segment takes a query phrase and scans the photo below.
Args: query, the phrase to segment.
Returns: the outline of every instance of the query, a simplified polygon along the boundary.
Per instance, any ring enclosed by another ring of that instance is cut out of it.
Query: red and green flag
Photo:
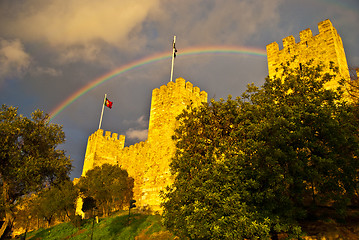
[[[108,99],[106,98],[105,102],[105,106],[111,109],[112,107],[113,102],[112,102]]]

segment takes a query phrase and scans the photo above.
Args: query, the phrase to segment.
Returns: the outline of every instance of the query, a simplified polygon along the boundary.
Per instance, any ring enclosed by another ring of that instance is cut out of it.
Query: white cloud
[[[49,67],[45,67],[37,66],[36,62],[25,50],[23,45],[21,41],[17,39],[13,40],[6,40],[0,38],[0,80],[3,81],[4,79],[17,77],[21,78],[26,72],[34,76],[39,76],[43,75],[50,76],[54,77],[62,75],[62,71]]]
[[[29,54],[25,52],[23,45],[18,39],[10,40],[0,39],[0,79],[4,79],[8,77],[14,77],[21,76],[28,68],[31,62],[31,58]]]
[[[7,9],[3,9],[3,13],[9,18],[13,20],[1,28],[9,34],[13,34],[28,40],[42,41],[46,41],[55,46],[68,46],[80,44],[80,45],[100,40],[112,44],[120,46],[126,46],[133,33],[140,30],[142,21],[146,18],[151,9],[157,8],[159,4],[159,0],[138,0],[134,1],[130,0],[105,0],[101,1],[95,0],[80,0],[72,1],[54,0],[50,1],[46,0],[30,0],[22,2],[16,9],[12,8],[12,15],[4,13]]]
[[[137,128],[129,128],[126,132],[126,137],[127,137],[132,140],[135,140],[144,141],[147,139],[148,135],[148,130],[142,128],[148,128],[148,121],[146,120],[144,115],[142,115],[135,121],[138,126]]]
[[[136,121],[137,124],[139,124],[139,126],[144,127],[148,127],[149,122],[146,120],[145,121],[145,116],[143,115],[139,117]]]
[[[146,41],[143,37],[139,37],[139,34],[142,30],[143,23],[147,18],[151,11],[158,8],[160,0],[105,0],[101,1],[95,0],[80,0],[72,1],[54,0],[50,1],[46,0],[30,0],[18,2],[10,0],[0,1],[0,23],[0,31],[3,36],[9,36],[21,39],[26,44],[31,43],[40,44],[51,49],[56,51],[58,55],[54,59],[60,64],[66,64],[76,62],[96,62],[105,66],[114,64],[109,55],[111,47],[131,53],[138,52],[145,47]]]
[[[143,130],[139,130],[131,128],[126,131],[126,137],[130,138],[128,139],[136,140],[136,139],[141,141],[145,141],[146,140],[148,135],[148,131],[147,129]]]

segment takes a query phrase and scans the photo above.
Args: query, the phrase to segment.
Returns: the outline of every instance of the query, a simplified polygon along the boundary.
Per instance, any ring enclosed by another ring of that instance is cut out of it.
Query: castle
[[[159,193],[171,184],[173,180],[170,173],[169,164],[175,152],[175,143],[171,138],[178,123],[176,117],[189,105],[196,107],[207,101],[207,93],[180,78],[152,91],[152,96],[148,134],[147,140],[128,147],[124,147],[125,136],[109,132],[104,132],[100,129],[91,135],[88,140],[82,175],[85,175],[88,170],[105,163],[117,164],[128,171],[129,176],[133,177],[135,181],[134,196],[138,206],[149,207],[154,210],[160,210],[161,199]],[[309,28],[300,32],[300,42],[296,43],[293,36],[289,36],[283,39],[283,47],[281,51],[276,41],[266,46],[267,53],[269,76],[274,77],[281,65],[296,56],[293,67],[313,59],[315,64],[320,62],[328,66],[331,61],[339,68],[340,78],[350,79],[346,58],[341,38],[329,20],[318,23],[319,34],[314,36]],[[328,87],[334,87],[336,82],[332,81]]]

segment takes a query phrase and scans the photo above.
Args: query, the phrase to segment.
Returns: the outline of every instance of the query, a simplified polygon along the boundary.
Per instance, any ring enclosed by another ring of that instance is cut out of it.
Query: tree
[[[18,114],[17,108],[2,105],[0,116],[0,175],[1,197],[1,209],[5,216],[5,221],[0,231],[0,236],[2,236],[7,227],[11,226],[14,217],[13,213],[17,205],[21,204],[21,198],[27,194],[36,192],[42,189],[47,185],[67,179],[72,166],[70,158],[66,156],[64,151],[57,149],[57,146],[65,141],[65,137],[61,126],[49,123],[49,116],[38,110],[32,113],[31,119]]]
[[[251,84],[241,98],[234,100],[230,98],[226,101],[213,101],[196,109],[189,109],[178,117],[181,124],[175,132],[177,150],[170,166],[175,179],[173,184],[164,195],[164,224],[179,237],[194,239],[219,239],[268,238],[273,234],[285,231],[296,235],[300,233],[297,221],[306,215],[308,208],[320,205],[333,206],[341,213],[345,213],[345,208],[356,190],[359,166],[358,155],[359,150],[357,109],[343,100],[343,94],[340,88],[334,90],[326,89],[324,85],[335,76],[328,74],[323,74],[320,66],[312,67],[310,63],[294,70],[284,65],[284,77],[272,79],[267,78],[261,89]]]
[[[49,226],[55,217],[59,220],[64,218],[65,215],[69,219],[73,218],[75,214],[76,205],[76,201],[78,196],[78,192],[74,185],[72,181],[67,180],[55,185],[50,186],[38,193],[36,197],[32,200],[32,204],[29,206],[31,209],[31,213],[39,219],[45,219]]]
[[[259,118],[251,120],[251,134],[259,146],[250,150],[247,155],[251,156],[248,160],[263,172],[263,176],[257,175],[256,179],[263,185],[272,179],[274,185],[288,184],[285,202],[281,202],[283,207],[286,201],[293,209],[293,216],[298,215],[298,208],[302,209],[303,203],[309,198],[312,205],[327,205],[333,202],[338,211],[345,210],[346,203],[350,200],[354,193],[357,182],[357,172],[359,165],[358,158],[358,129],[357,106],[347,103],[343,86],[336,89],[328,89],[324,86],[336,76],[327,73],[323,75],[321,66],[304,65],[302,69],[293,70],[284,66],[285,75],[284,79],[268,79],[261,90],[251,87],[244,96],[244,100],[241,106],[242,112],[247,115],[250,111],[259,113]],[[284,189],[280,187],[278,194]],[[334,74],[337,69],[332,69]]]
[[[356,103],[357,105],[359,102],[359,78],[357,77],[356,79],[352,79],[352,80],[348,82],[347,87],[347,92],[352,102]],[[358,70],[359,72],[359,69]]]
[[[244,168],[246,163],[243,154],[236,143],[240,137],[234,129],[238,129],[240,123],[238,103],[228,98],[228,102],[216,102],[212,99],[211,104],[207,104],[197,109],[191,109],[179,116],[180,126],[176,131],[174,138],[177,142],[177,151],[170,165],[172,174],[176,176],[173,184],[164,195],[163,214],[165,226],[180,238],[199,239],[234,239],[251,238],[257,235],[262,237],[269,236],[269,224],[268,219],[261,217],[253,206],[247,205],[244,199],[252,194],[250,188],[257,184],[244,176],[244,171],[249,171]]]
[[[133,178],[129,177],[127,171],[122,169],[118,165],[104,164],[101,166],[97,166],[91,170],[87,171],[85,176],[81,177],[77,185],[79,187],[81,194],[85,197],[91,197],[95,200],[98,209],[102,209],[103,215],[106,216],[109,214],[112,209],[121,209],[125,204],[127,205],[133,195],[133,191],[134,182]]]

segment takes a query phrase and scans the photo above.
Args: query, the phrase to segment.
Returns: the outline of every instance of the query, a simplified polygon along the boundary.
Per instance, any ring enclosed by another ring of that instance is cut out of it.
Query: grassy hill
[[[133,239],[138,240],[148,240],[152,239],[161,240],[172,240],[176,238],[163,227],[161,223],[161,217],[158,215],[132,214],[129,225],[127,211],[123,211],[106,218],[99,219],[99,222],[94,224],[93,233],[93,240],[105,239],[108,240],[116,239],[127,240]],[[337,215],[331,210],[325,209],[325,211],[313,214],[307,219],[301,223],[302,229],[308,236],[304,238],[308,240],[317,239],[344,239],[359,240],[359,209],[354,209],[350,210],[346,221],[339,221],[333,216]],[[84,239],[88,240],[91,239],[93,219],[88,219],[83,222],[82,227],[76,228],[72,223],[62,223],[46,229],[41,228],[33,232],[27,233],[26,239],[37,240],[57,240],[72,239],[79,240]],[[279,239],[284,239],[286,235],[281,234],[282,238],[279,235]]]
[[[130,224],[128,224],[128,215],[124,214],[117,214],[107,218],[99,219],[99,222],[94,224],[93,233],[93,239],[104,239],[109,240],[116,239],[127,240],[134,239],[139,240],[156,239],[160,240],[171,239],[175,239],[174,236],[164,229],[161,224],[161,217],[157,215],[149,215],[137,214],[131,215]],[[72,239],[77,240],[85,239],[87,240],[91,238],[93,222],[91,218],[84,221],[81,227],[77,228],[72,223],[62,223],[47,229],[39,229],[33,232],[27,233],[26,239],[37,240],[45,239],[48,240],[55,240]]]

